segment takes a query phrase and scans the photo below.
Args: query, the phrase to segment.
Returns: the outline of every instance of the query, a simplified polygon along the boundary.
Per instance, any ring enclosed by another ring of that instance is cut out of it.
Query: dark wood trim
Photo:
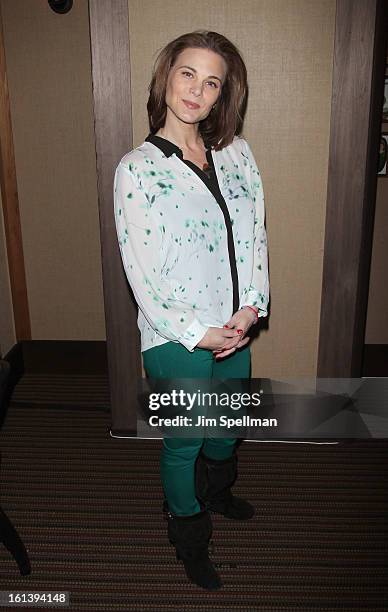
[[[8,263],[16,338],[18,340],[27,340],[31,338],[31,329],[25,271],[17,186],[13,139],[6,65],[2,19],[0,6],[0,79],[1,83],[0,92],[0,181]]]
[[[322,377],[361,377],[363,347],[364,343],[377,180],[378,157],[383,94],[388,21],[387,16],[388,8],[385,0],[337,0],[336,15],[328,183],[320,327],[317,376]]]
[[[141,375],[140,343],[136,321],[137,311],[131,296],[121,261],[116,232],[113,210],[113,189],[114,171],[121,157],[133,147],[132,134],[130,73],[128,0],[89,0],[89,11],[92,69],[97,173],[105,313],[112,423],[112,430],[136,432],[136,410],[137,382]]]

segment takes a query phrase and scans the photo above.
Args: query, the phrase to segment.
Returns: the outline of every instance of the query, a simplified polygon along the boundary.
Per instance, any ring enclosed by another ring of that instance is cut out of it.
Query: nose
[[[202,91],[202,84],[192,84],[191,88],[190,89],[190,94],[191,92],[194,96],[198,96],[201,95]]]

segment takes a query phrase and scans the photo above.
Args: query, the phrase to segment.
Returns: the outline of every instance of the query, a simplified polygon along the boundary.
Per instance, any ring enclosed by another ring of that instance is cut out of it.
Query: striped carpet
[[[110,401],[108,375],[104,374],[50,373],[26,372],[15,387],[12,397],[13,404],[30,406],[34,404],[54,407],[99,408],[109,411]]]
[[[166,524],[161,513],[162,493],[157,470],[161,441],[114,439],[109,436],[110,415],[100,409],[77,409],[21,404],[11,405],[2,433],[1,504],[21,535],[29,551],[32,567],[31,576],[21,577],[13,560],[4,547],[0,547],[0,590],[70,591],[71,610],[173,611],[197,611],[250,612],[365,611],[388,610],[388,494],[387,487],[388,443],[382,440],[362,441],[331,446],[244,442],[239,451],[239,479],[234,490],[254,502],[257,516],[247,523],[237,523],[215,515],[211,552],[225,586],[216,593],[207,592],[186,581],[182,564],[176,561],[174,551],[166,536]]]

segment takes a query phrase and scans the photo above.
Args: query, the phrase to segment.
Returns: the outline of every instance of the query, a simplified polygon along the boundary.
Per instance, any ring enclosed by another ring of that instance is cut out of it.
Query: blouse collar
[[[183,159],[183,153],[181,149],[176,145],[170,141],[162,137],[150,133],[145,140],[146,142],[150,142],[156,146],[164,153],[166,157],[171,157],[174,153],[181,159]],[[210,147],[207,147],[205,142],[206,151],[208,151]]]

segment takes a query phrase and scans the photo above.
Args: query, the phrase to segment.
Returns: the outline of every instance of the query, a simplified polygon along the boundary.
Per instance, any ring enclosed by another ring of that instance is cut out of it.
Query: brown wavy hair
[[[220,95],[214,108],[205,119],[200,122],[199,130],[206,145],[219,150],[230,144],[234,136],[241,132],[246,108],[248,91],[246,67],[240,53],[234,44],[225,37],[218,33],[204,30],[199,30],[183,35],[167,44],[159,53],[156,59],[149,88],[149,96],[147,107],[150,130],[153,134],[165,125],[167,107],[165,102],[167,81],[170,70],[174,65],[179,54],[187,48],[199,48],[208,49],[218,54],[225,60],[227,67],[226,79],[222,86]]]

